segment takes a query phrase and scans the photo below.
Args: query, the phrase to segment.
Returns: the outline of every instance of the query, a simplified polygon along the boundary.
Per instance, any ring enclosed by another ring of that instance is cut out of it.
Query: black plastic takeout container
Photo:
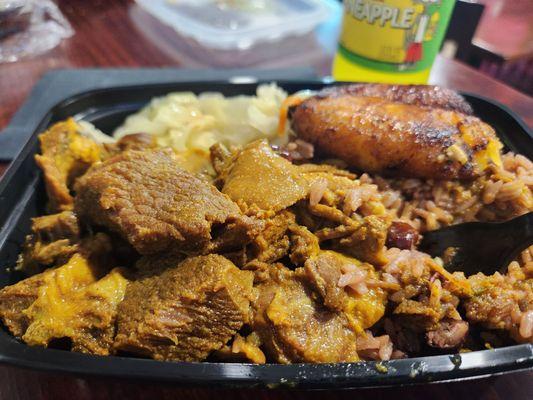
[[[474,378],[533,368],[533,346],[526,344],[453,355],[442,355],[405,359],[379,363],[373,362],[326,364],[260,365],[233,363],[203,363],[163,362],[134,358],[93,356],[64,351],[27,346],[14,338],[4,329],[0,329],[0,362],[18,366],[54,372],[97,375],[115,378],[142,379],[194,385],[256,387],[343,388],[390,386]],[[19,155],[13,162],[0,183],[0,287],[14,283],[23,277],[11,269],[15,263],[25,236],[29,232],[30,218],[43,214],[46,197],[41,174],[34,162],[34,154],[38,152],[37,135],[51,124],[71,116],[91,122],[105,132],[110,132],[122,122],[127,115],[136,111],[154,97],[161,96],[173,91],[191,91],[196,93],[216,91],[228,96],[243,94],[254,94],[258,83],[237,84],[226,82],[184,82],[171,84],[153,84],[131,87],[114,87],[86,92],[66,99],[48,111]],[[533,136],[528,127],[512,112],[497,102],[473,95],[465,94],[466,99],[472,104],[475,114],[494,127],[508,149],[525,155],[533,160]],[[290,93],[306,89],[318,89],[332,84],[318,81],[288,81],[277,83]]]

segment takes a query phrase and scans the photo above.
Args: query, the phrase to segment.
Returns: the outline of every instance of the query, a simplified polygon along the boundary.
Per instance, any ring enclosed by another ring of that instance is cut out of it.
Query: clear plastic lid
[[[309,32],[319,24],[329,18],[333,9],[332,0],[136,0],[145,10],[172,27],[181,34],[192,37],[205,46],[220,49],[246,49],[261,41],[275,41],[290,35],[300,35]]]

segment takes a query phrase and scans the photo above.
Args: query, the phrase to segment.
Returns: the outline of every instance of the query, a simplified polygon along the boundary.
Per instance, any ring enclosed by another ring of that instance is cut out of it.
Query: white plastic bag
[[[11,62],[24,58],[41,54],[57,46],[61,40],[73,35],[73,29],[56,5],[50,0],[0,0],[0,63]]]

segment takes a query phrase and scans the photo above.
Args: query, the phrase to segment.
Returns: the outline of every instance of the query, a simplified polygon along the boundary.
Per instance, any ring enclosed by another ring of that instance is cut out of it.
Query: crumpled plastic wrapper
[[[0,63],[12,62],[41,54],[57,46],[63,39],[71,36],[74,32],[71,26],[55,4],[50,0],[0,0]]]

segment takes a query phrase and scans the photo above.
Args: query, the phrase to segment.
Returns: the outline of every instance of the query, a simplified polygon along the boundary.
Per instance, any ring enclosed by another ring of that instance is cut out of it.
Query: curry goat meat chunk
[[[367,172],[401,176],[435,179],[472,179],[480,175],[491,162],[501,165],[499,152],[502,146],[493,129],[477,118],[463,113],[466,109],[458,99],[457,93],[453,98],[426,87],[417,86],[404,88],[379,86],[365,89],[356,86],[352,88],[337,87],[323,91],[305,100],[291,111],[292,128],[300,138],[316,145],[317,149],[328,155],[342,159],[351,166]]]
[[[237,205],[208,182],[181,169],[171,151],[159,150],[137,151],[126,151],[95,166],[79,179],[76,186],[75,210],[81,218],[94,225],[103,225],[116,232],[126,239],[140,254],[151,254],[169,250],[174,250],[189,253],[206,253],[220,251],[227,251],[240,247],[258,233],[261,227],[260,223],[242,214]]]
[[[76,253],[65,265],[54,269],[49,269],[39,274],[34,275],[15,284],[4,288],[0,292],[0,315],[4,323],[15,337],[21,337],[25,332],[31,322],[29,317],[25,312],[38,298],[40,294],[47,292],[48,287],[62,288],[63,293],[65,294],[86,286],[96,281],[97,271],[93,265],[89,264],[85,258]]]
[[[0,291],[0,317],[13,335],[32,345],[47,346],[52,340],[68,338],[72,344],[72,350],[86,353],[108,355],[113,341],[117,305],[122,299],[128,282],[121,269],[115,269],[105,276],[101,268],[90,262],[88,257],[76,252],[65,264],[56,268],[52,268],[21,281],[14,285],[6,287]]]
[[[115,349],[159,360],[202,361],[213,351],[221,349],[250,318],[250,303],[255,297],[252,272],[240,270],[230,261],[218,254],[188,258],[161,273],[133,282],[127,289],[124,301],[120,304],[118,314],[117,334],[115,340]]]
[[[270,210],[276,212],[291,206],[308,195],[309,189],[309,183],[300,172],[297,166],[276,154],[265,141],[257,141],[250,144],[235,155],[228,164],[226,169],[222,171],[219,178],[223,181],[222,192],[228,195],[232,200],[243,203],[247,206],[256,206],[263,210]]]
[[[320,301],[313,296],[313,291],[306,278],[298,273],[279,264],[271,266],[269,278],[258,285],[259,295],[258,300],[254,304],[254,314],[253,327],[260,339],[268,356],[273,360],[281,363],[304,362],[349,362],[359,360],[356,347],[357,334],[344,313],[334,311],[322,305]]]
[[[101,147],[92,140],[79,133],[79,126],[72,118],[54,125],[48,130],[39,136],[42,154],[35,156],[36,163],[42,169],[49,201],[49,207],[51,211],[60,211],[72,209],[73,201],[71,190],[76,178],[82,175],[90,166],[101,158]]]
[[[71,342],[73,351],[92,354],[109,355],[115,334],[115,324],[118,304],[122,301],[129,281],[125,276],[126,270],[115,268],[103,277],[81,289],[66,294],[62,294],[62,286],[50,285],[40,290],[40,294],[36,301],[24,312],[31,322],[22,338],[27,344],[46,347],[54,339],[68,338]]]
[[[51,266],[60,264],[66,262],[78,249],[78,243],[80,239],[80,230],[76,215],[71,211],[64,211],[59,213],[37,217],[32,219],[31,232],[26,238],[21,255],[19,257],[17,264],[17,268],[29,274],[40,272],[41,266]]]

